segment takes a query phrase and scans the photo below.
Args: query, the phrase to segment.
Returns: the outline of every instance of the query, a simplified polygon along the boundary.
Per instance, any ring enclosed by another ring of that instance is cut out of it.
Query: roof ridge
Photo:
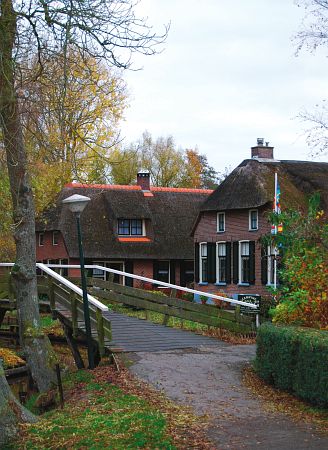
[[[183,192],[196,193],[200,193],[209,194],[213,192],[214,191],[209,189],[185,188],[163,187],[151,187],[151,191],[158,192]]]
[[[100,189],[123,190],[133,190],[140,191],[142,190],[141,186],[137,185],[122,185],[100,184],[95,184],[73,183],[68,183],[63,187],[68,188],[77,188],[96,189]],[[149,191],[158,192],[172,192],[191,193],[195,193],[210,194],[214,191],[209,189],[185,188],[161,187],[151,187]]]
[[[136,185],[121,185],[101,184],[93,184],[73,183],[68,183],[63,187],[68,188],[80,188],[93,189],[97,189],[128,190],[133,190],[140,191],[142,190],[140,186]]]

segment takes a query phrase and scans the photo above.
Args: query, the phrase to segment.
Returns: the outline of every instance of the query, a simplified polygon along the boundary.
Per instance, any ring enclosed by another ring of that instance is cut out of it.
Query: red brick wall
[[[142,276],[148,278],[153,278],[153,261],[151,260],[134,260],[133,263],[133,273],[136,275]],[[134,280],[134,287],[140,287],[138,288],[144,287],[144,282],[138,280]],[[149,285],[148,288],[152,288],[152,285]]]
[[[270,232],[271,227],[267,219],[268,208],[259,208],[258,218],[259,228],[255,231],[249,231],[249,209],[225,211],[225,227],[226,231],[222,233],[217,233],[217,216],[216,212],[205,212],[203,213],[195,231],[194,238],[195,242],[214,242],[225,241],[229,242],[244,240],[255,241],[255,284],[248,286],[239,286],[233,283],[225,286],[217,286],[213,284],[202,286],[196,284],[195,289],[199,289],[205,292],[216,293],[220,291],[230,295],[241,293],[256,293],[262,295],[268,294],[267,288],[261,282],[261,247],[258,239],[264,234]]]
[[[37,261],[40,261],[50,259],[63,259],[68,258],[68,255],[64,241],[61,233],[58,233],[58,245],[52,245],[52,235],[53,237],[52,231],[44,232],[44,245],[39,247],[39,233],[36,233],[36,257]]]

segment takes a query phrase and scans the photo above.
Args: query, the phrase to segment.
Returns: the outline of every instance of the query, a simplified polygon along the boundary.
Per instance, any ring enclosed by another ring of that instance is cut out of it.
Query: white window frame
[[[278,250],[273,247],[269,244],[267,247],[267,256],[266,254],[267,262],[267,286],[273,286],[274,284],[274,269],[275,271],[274,263],[275,259],[273,258],[278,255]]]
[[[227,242],[225,241],[219,241],[217,242],[216,243],[216,283],[219,284],[226,284],[226,280],[224,281],[220,280],[219,277],[220,269],[219,250],[219,245],[221,244],[225,244],[225,260],[227,264]]]
[[[38,238],[38,243],[39,247],[44,246],[44,238],[45,234],[42,232],[40,232]],[[41,244],[41,235],[42,237],[42,241],[43,241]]]
[[[117,233],[119,237],[145,237],[146,235],[146,231],[145,220],[143,219],[135,219],[121,218],[117,220]],[[131,221],[134,220],[141,220],[142,224],[142,234],[119,234],[119,220],[127,220],[129,221],[129,225],[130,231],[131,233]]]
[[[202,262],[205,257],[207,261],[207,257],[208,251],[207,242],[200,242],[199,245],[199,282],[202,283],[207,283],[206,279],[204,282],[203,277]],[[202,246],[206,246],[206,257],[202,256]],[[207,269],[208,271],[208,266]]]
[[[59,245],[59,232],[58,230],[54,230],[52,233],[52,245],[55,246]],[[55,239],[54,238],[56,234],[57,238],[57,243],[55,243]]]
[[[220,233],[224,233],[226,229],[225,212],[218,212],[217,215],[217,232]],[[219,227],[220,222],[219,217],[222,216],[223,216],[223,230],[220,230]]]
[[[259,219],[258,210],[256,209],[253,209],[249,210],[249,231],[257,231],[259,228]],[[257,222],[256,220],[257,226],[256,228],[252,228],[252,222],[251,217],[253,212],[256,212],[256,216]]]
[[[250,260],[250,250],[249,246],[250,240],[241,240],[240,242],[239,240],[238,257],[238,280],[239,284],[249,285],[249,281],[247,282],[242,281],[242,259],[241,248],[243,243],[248,243],[248,256]]]

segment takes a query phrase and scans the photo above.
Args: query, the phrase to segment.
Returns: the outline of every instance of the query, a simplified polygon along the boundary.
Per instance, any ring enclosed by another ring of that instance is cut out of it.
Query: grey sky
[[[162,135],[173,135],[177,144],[183,148],[198,147],[200,152],[206,154],[211,165],[220,171],[226,166],[235,166],[243,159],[250,156],[250,147],[255,144],[257,137],[263,137],[275,147],[275,157],[282,159],[310,159],[303,135],[304,126],[295,118],[301,109],[310,109],[327,96],[327,86],[328,61],[322,50],[314,56],[304,51],[295,58],[296,44],[290,40],[299,27],[305,11],[294,4],[293,0],[140,0],[139,11],[161,32],[161,24],[171,22],[171,28],[162,53],[152,57],[136,57],[135,64],[144,67],[142,71],[125,73],[130,93],[130,107],[125,115],[126,120],[122,127],[122,134],[128,142],[138,139],[146,128],[155,137]]]

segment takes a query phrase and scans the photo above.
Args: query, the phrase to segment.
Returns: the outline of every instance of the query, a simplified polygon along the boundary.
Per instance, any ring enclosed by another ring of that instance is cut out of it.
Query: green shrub
[[[285,390],[305,400],[320,406],[328,407],[328,332],[313,329],[290,326],[276,326],[269,323],[265,323],[258,329],[257,340],[257,348],[255,364],[255,369],[259,376],[269,383],[280,389]]]

